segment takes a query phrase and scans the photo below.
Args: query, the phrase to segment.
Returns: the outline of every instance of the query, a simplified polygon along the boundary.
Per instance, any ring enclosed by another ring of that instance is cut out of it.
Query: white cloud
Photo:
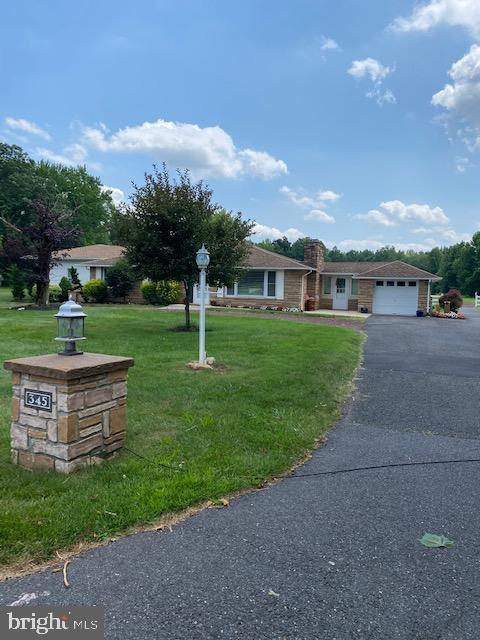
[[[377,60],[371,57],[361,60],[354,60],[348,72],[352,76],[359,79],[364,78],[368,78],[373,82],[383,81],[393,70],[389,67],[384,65]]]
[[[467,242],[471,240],[472,234],[470,233],[457,233],[454,229],[450,228],[434,227],[432,228],[420,227],[413,230],[413,233],[420,235],[429,234],[433,233],[438,236],[443,240],[448,242],[449,244],[453,244],[461,242]]]
[[[322,36],[321,42],[321,46],[320,47],[322,51],[333,50],[340,50],[340,48],[337,42],[333,39],[328,37]]]
[[[426,223],[437,224],[447,224],[449,220],[443,210],[439,206],[433,207],[426,204],[406,204],[399,200],[395,200],[380,203],[379,209],[372,210],[364,214],[356,214],[355,219],[363,219],[371,222],[375,222],[387,226],[394,226],[401,222],[406,222],[418,220]]]
[[[331,224],[335,222],[335,218],[324,211],[319,209],[312,209],[309,213],[304,216],[304,219],[309,220],[314,220],[319,222],[323,222]]]
[[[439,25],[456,26],[460,26],[465,28],[476,38],[480,37],[480,3],[476,0],[430,0],[429,2],[416,6],[411,14],[408,18],[400,17],[395,20],[391,26],[395,30],[399,32],[427,31]]]
[[[312,197],[304,194],[303,190],[298,191],[284,185],[279,189],[280,193],[286,195],[291,202],[299,207],[310,208],[318,208],[326,206],[326,203],[330,203],[335,202],[343,196],[343,195],[330,190],[321,191],[321,190],[317,191]]]
[[[456,156],[454,159],[456,171],[460,173],[464,173],[467,169],[471,167],[470,161],[469,158],[464,157],[460,156]]]
[[[366,93],[366,97],[374,99],[379,106],[383,106],[385,104],[396,104],[396,98],[392,91],[389,89],[382,90],[384,89],[377,82],[371,90]]]
[[[312,71],[317,67],[319,63],[324,63],[331,52],[340,52],[341,49],[337,42],[332,38],[323,35],[323,36],[314,38],[307,42],[304,42],[292,51],[293,54],[296,59],[301,62],[301,68]]]
[[[371,222],[375,222],[382,225],[387,226],[396,226],[397,223],[389,218],[386,213],[378,210],[371,210],[365,214],[359,214],[354,216],[355,219],[364,220]]]
[[[113,202],[116,206],[120,205],[121,203],[125,201],[125,196],[123,190],[115,187],[111,187],[107,185],[102,185],[101,190],[104,192],[109,192]]]
[[[373,251],[380,249],[386,246],[393,246],[399,250],[428,251],[438,244],[434,239],[427,239],[422,243],[413,243],[392,241],[392,242],[376,240],[377,239],[367,239],[361,240],[347,239],[336,243],[334,242],[325,242],[329,248],[335,246],[343,251],[356,250],[362,250],[369,249]]]
[[[282,160],[277,159],[265,152],[251,149],[237,149],[230,135],[218,126],[203,128],[195,124],[171,122],[160,119],[154,122],[146,122],[137,126],[128,126],[109,135],[105,126],[85,127],[83,133],[85,143],[103,152],[130,153],[143,153],[152,155],[156,160],[163,161],[176,166],[189,168],[197,176],[218,176],[228,178],[235,178],[245,175],[257,176],[267,180],[289,172],[286,163]]]
[[[287,165],[284,161],[275,159],[274,157],[265,152],[257,151],[249,149],[246,149],[237,153],[242,163],[242,171],[248,175],[261,177],[266,180],[274,178],[283,173],[288,173]]]
[[[295,190],[284,185],[279,189],[280,193],[284,194],[293,204],[300,208],[306,209],[310,209],[309,213],[304,215],[304,219],[309,220],[313,220],[321,222],[331,223],[335,223],[335,218],[331,215],[325,212],[324,208],[340,199],[343,195],[330,190],[318,190],[314,195],[308,195],[302,190]]]
[[[36,135],[46,140],[50,140],[51,136],[48,132],[35,123],[25,119],[21,118],[17,119],[12,117],[5,117],[5,123],[10,129],[22,131],[26,133]]]
[[[396,104],[396,99],[392,91],[383,87],[383,80],[394,71],[394,68],[386,66],[381,63],[377,60],[371,57],[361,60],[354,60],[351,66],[348,70],[349,74],[358,79],[369,79],[373,84],[372,88],[365,93],[366,97],[374,100],[380,106],[387,104]]]
[[[432,96],[432,105],[445,108],[452,118],[460,121],[459,125],[454,125],[456,136],[466,144],[471,152],[480,148],[480,46],[473,44],[468,53],[451,66],[449,74],[453,82],[445,85],[443,89]],[[465,122],[470,124],[465,126]]]
[[[84,146],[77,143],[65,146],[61,154],[46,148],[38,148],[34,151],[37,155],[44,159],[54,163],[59,163],[68,166],[76,166],[85,164],[87,156],[87,151]]]
[[[307,234],[295,228],[290,228],[283,231],[275,227],[272,227],[260,224],[255,224],[252,231],[255,236],[254,241],[267,240],[273,240],[286,237],[292,242],[302,237],[306,237]]]

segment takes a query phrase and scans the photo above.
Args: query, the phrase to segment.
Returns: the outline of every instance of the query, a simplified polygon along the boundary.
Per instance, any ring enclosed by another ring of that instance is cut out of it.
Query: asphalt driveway
[[[363,368],[359,372],[356,392],[345,417],[330,434],[328,442],[295,475],[264,490],[234,500],[228,509],[207,510],[168,531],[138,534],[75,558],[70,567],[71,589],[64,589],[60,575],[48,571],[0,584],[0,601],[7,605],[29,592],[37,595],[36,604],[96,604],[106,607],[109,639],[154,639],[337,640],[355,639],[476,640],[480,635],[480,462],[449,462],[480,458],[480,315],[471,310],[466,322],[430,319],[371,317],[366,324],[368,335]],[[443,533],[456,542],[450,549],[427,549],[417,542],[424,532]],[[445,461],[440,464],[405,465],[344,472],[345,469],[429,461]]]

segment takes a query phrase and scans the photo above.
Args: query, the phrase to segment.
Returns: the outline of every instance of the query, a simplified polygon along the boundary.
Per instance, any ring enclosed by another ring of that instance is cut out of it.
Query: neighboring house
[[[224,288],[209,294],[211,300],[216,299],[218,305],[278,306],[305,309],[307,298],[315,309],[352,310],[379,314],[398,315],[416,315],[418,309],[425,313],[429,310],[431,283],[440,280],[438,276],[398,260],[390,262],[325,262],[325,245],[318,240],[308,240],[305,245],[304,261],[298,261],[263,249],[251,244],[244,277],[232,287]],[[194,303],[198,296],[194,291]]]
[[[125,247],[114,245],[96,244],[92,245],[72,248],[57,252],[56,256],[59,260],[57,265],[53,267],[50,273],[50,280],[51,284],[59,284],[62,277],[69,277],[68,273],[69,269],[73,267],[77,270],[80,282],[83,284],[93,279],[105,279],[106,272],[108,268],[114,265],[125,252]]]

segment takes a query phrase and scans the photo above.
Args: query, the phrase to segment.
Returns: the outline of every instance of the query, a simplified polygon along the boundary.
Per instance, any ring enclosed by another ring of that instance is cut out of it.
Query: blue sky
[[[119,196],[129,197],[132,180],[138,182],[154,162],[191,169],[195,178],[205,178],[215,191],[215,199],[228,209],[239,210],[257,222],[257,239],[286,233],[292,240],[307,234],[343,248],[375,248],[384,244],[420,248],[449,244],[470,237],[480,226],[479,180],[480,106],[480,0],[430,0],[416,5],[413,0],[322,0],[162,1],[84,0],[80,2],[18,0],[3,3],[0,27],[0,139],[23,146],[33,157],[84,164]]]

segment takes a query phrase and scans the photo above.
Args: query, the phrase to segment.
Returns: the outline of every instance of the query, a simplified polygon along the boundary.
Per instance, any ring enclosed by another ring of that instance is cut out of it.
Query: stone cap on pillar
[[[8,360],[4,362],[4,368],[13,372],[24,373],[60,380],[71,380],[83,377],[87,377],[129,368],[135,364],[133,358],[92,353],[85,353],[69,357],[52,354]]]

